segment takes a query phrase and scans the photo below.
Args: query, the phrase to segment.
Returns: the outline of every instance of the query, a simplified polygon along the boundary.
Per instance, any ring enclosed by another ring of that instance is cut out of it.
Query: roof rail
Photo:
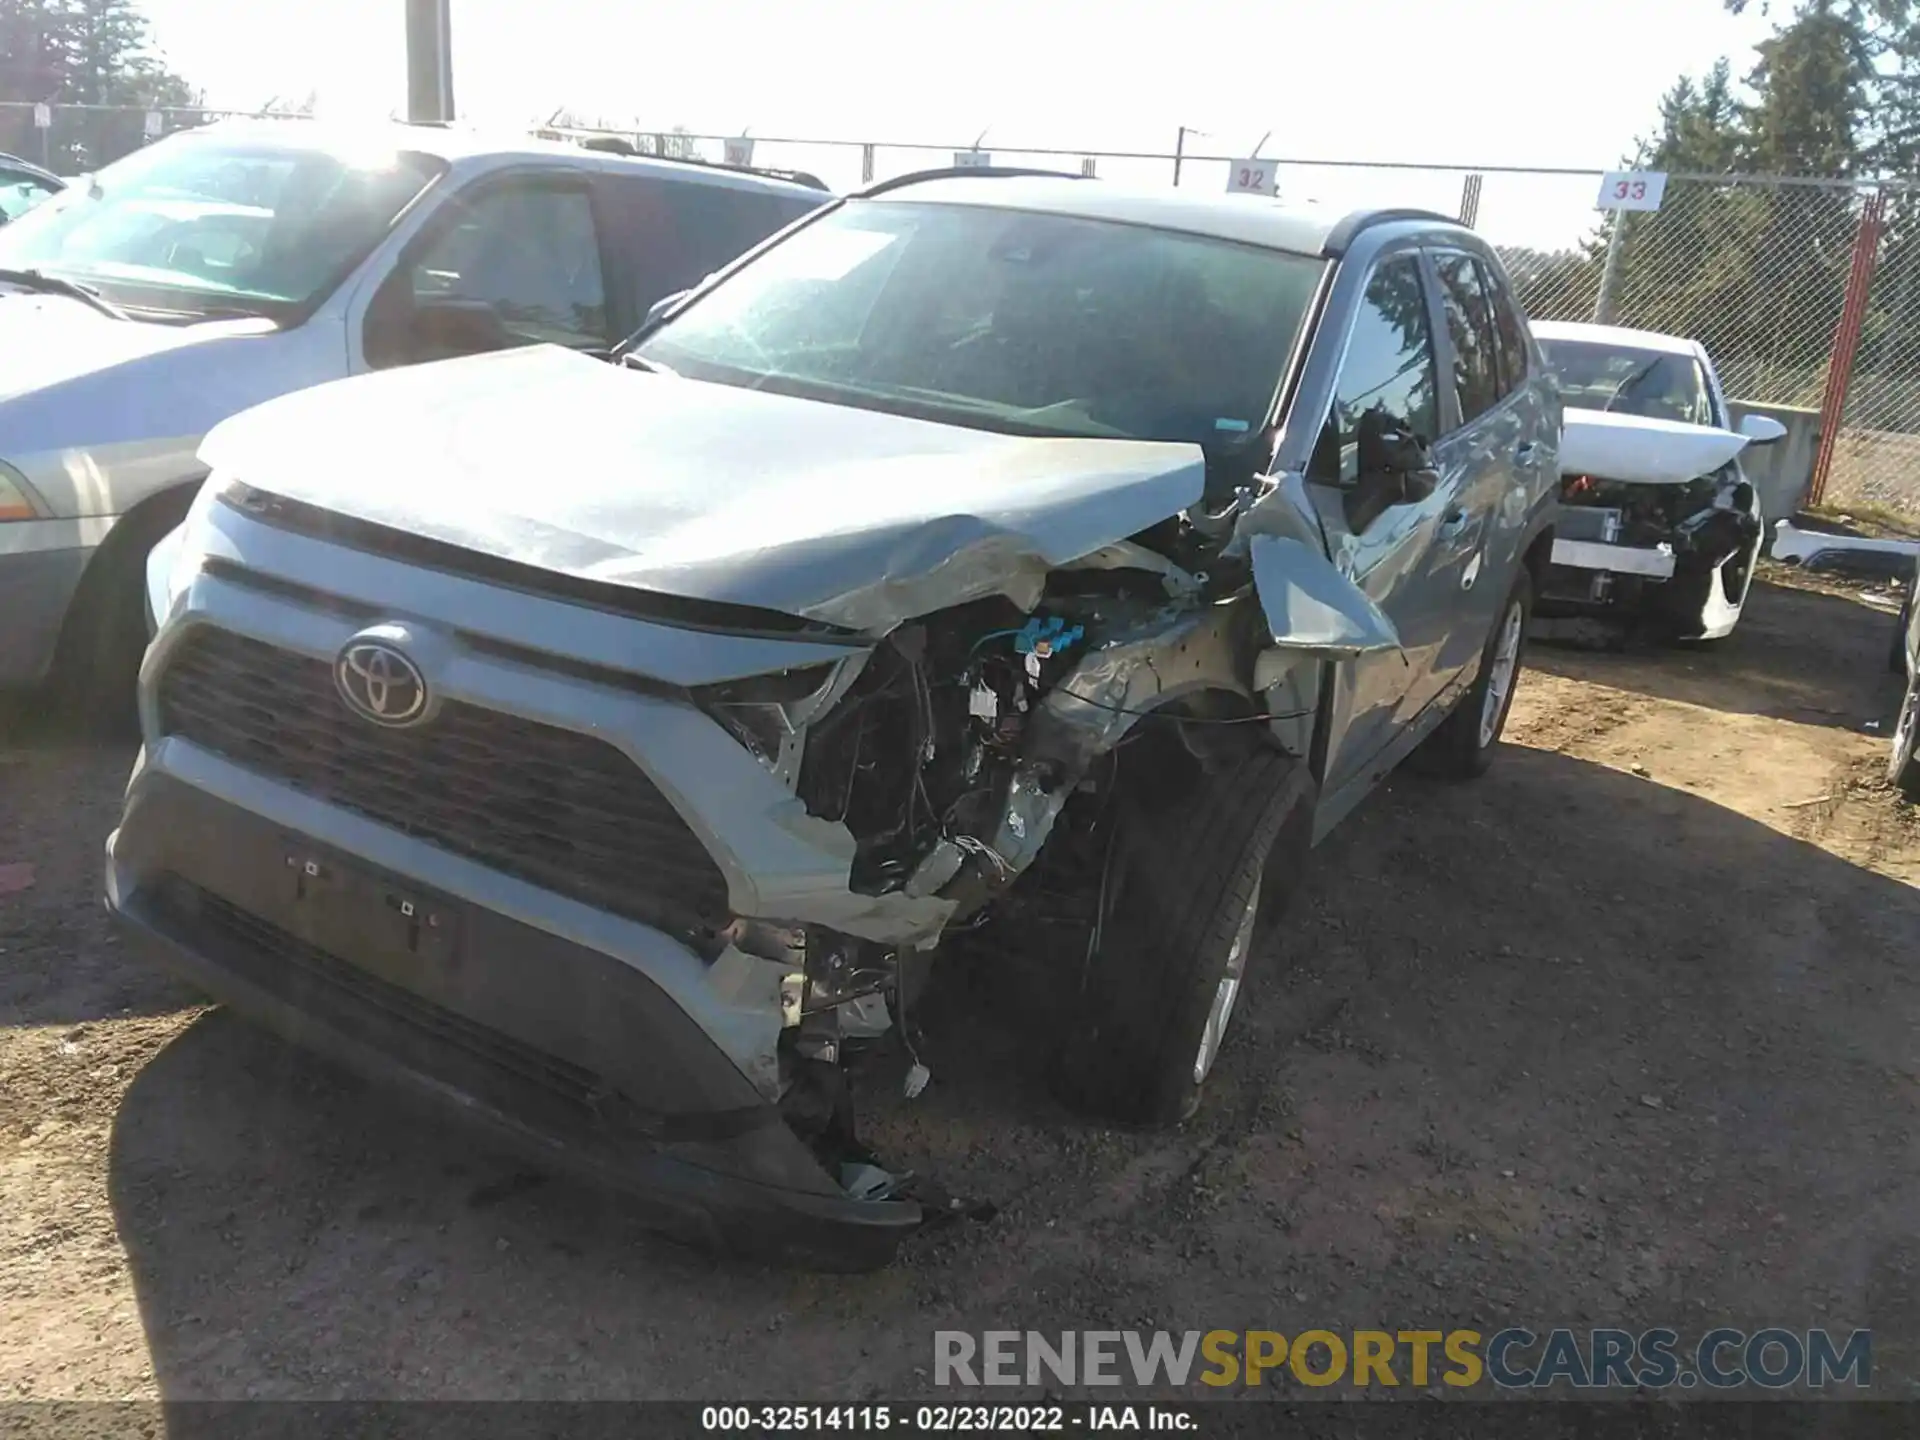
[[[945,178],[995,178],[1036,177],[1079,180],[1090,178],[1082,174],[1025,167],[981,166],[949,166],[913,172],[871,184],[859,191],[852,192],[855,197],[868,198],[921,182]]]
[[[711,169],[776,179],[831,194],[830,187],[812,173],[748,165],[744,166],[711,161],[697,156],[670,156],[654,155],[640,150],[630,142],[616,135],[593,136],[577,142],[582,148],[596,152],[673,163],[693,165]]]
[[[1366,228],[1381,224],[1412,221],[1440,223],[1456,227],[1462,226],[1458,218],[1423,209],[1407,208],[1387,208],[1352,212],[1337,222],[1329,232],[1322,246],[1322,253],[1329,257],[1337,257],[1343,254]]]

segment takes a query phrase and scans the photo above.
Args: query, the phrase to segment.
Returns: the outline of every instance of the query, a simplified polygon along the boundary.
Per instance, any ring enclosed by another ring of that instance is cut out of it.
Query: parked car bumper
[[[724,1252],[839,1270],[883,1265],[922,1214],[912,1203],[855,1201],[839,1188],[732,1062],[671,998],[635,966],[367,864],[212,795],[142,757],[122,824],[107,844],[106,906],[139,950],[251,1019],[395,1090],[455,1110],[539,1163],[626,1191],[659,1228]]]

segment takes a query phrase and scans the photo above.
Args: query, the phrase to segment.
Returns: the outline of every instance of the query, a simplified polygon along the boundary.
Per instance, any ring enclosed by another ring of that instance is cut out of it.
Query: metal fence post
[[[1621,271],[1624,263],[1624,234],[1626,230],[1628,211],[1614,209],[1593,318],[1594,324],[1614,324]]]
[[[875,163],[875,146],[871,143],[864,143],[861,148],[861,179],[863,184],[870,184],[874,181]]]
[[[1809,506],[1818,504],[1824,496],[1844,416],[1847,393],[1865,319],[1873,272],[1876,264],[1885,205],[1885,191],[1876,189],[1866,196],[1855,241],[1843,309],[1833,337],[1819,424],[1818,448],[1805,502]]]
[[[1470,173],[1463,179],[1459,215],[1460,224],[1471,228],[1476,224],[1484,177],[1479,173]]]

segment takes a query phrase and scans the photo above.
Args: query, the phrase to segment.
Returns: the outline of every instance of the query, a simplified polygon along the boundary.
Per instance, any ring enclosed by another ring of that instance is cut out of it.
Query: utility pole
[[[1173,184],[1177,187],[1180,182],[1184,149],[1184,141],[1189,127],[1182,126],[1178,129],[1173,167]]]
[[[407,119],[413,123],[446,123],[454,120],[454,108],[449,0],[405,0],[407,63]]]
[[[1604,257],[1603,268],[1593,319],[1594,323],[1606,325],[1614,323],[1617,307],[1622,265],[1624,257],[1624,236],[1628,212],[1615,207],[1612,211],[1612,222]]]

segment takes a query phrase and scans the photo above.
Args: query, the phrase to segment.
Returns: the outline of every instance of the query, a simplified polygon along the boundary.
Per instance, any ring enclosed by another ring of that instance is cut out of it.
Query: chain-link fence
[[[0,101],[0,153],[12,154],[67,176],[94,171],[164,135],[229,118],[297,118],[280,111],[264,112],[195,108],[149,110],[116,106]]]
[[[1656,212],[1597,211],[1600,170],[1345,163],[1281,158],[1266,163],[1280,197],[1343,209],[1390,204],[1460,215],[1501,251],[1529,313],[1539,319],[1597,320],[1699,338],[1714,357],[1729,396],[1747,403],[1803,412],[1809,487],[1832,504],[1876,504],[1920,518],[1920,247],[1920,188],[1793,177],[1670,176]],[[685,131],[565,126],[534,131],[556,139],[619,134],[641,152],[721,162],[748,154],[754,166],[810,174],[838,192],[971,156],[980,163],[1041,168],[1215,191],[1227,189],[1238,157],[1217,153],[1016,148],[981,141],[956,145],[689,134]],[[70,174],[97,167],[163,134],[237,112],[132,110],[0,102],[0,147]]]

